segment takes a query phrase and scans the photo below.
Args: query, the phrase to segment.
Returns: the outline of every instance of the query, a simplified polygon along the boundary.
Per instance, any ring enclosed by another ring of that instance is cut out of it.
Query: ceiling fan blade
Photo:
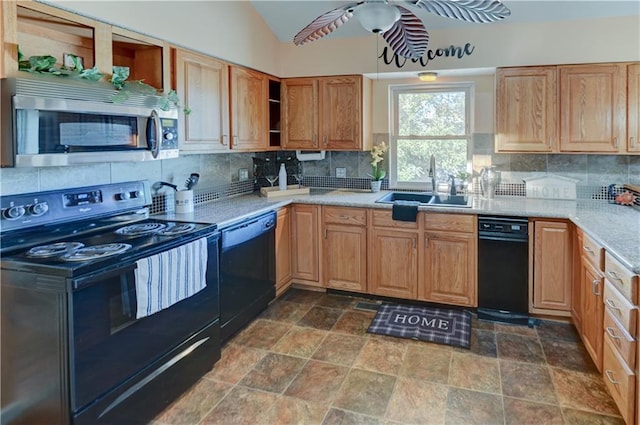
[[[356,3],[347,4],[323,14],[314,20],[294,36],[294,41],[295,45],[301,45],[321,38],[329,34],[353,17],[353,12],[354,8],[364,2]]]
[[[387,31],[383,33],[383,37],[394,52],[400,56],[410,59],[418,59],[424,54],[428,46],[429,36],[427,31],[422,21],[409,10],[400,6],[395,6],[401,11],[401,18]]]
[[[468,22],[479,23],[484,23],[495,22],[511,15],[510,10],[498,0],[409,0],[415,6],[426,10],[439,16],[456,19]]]

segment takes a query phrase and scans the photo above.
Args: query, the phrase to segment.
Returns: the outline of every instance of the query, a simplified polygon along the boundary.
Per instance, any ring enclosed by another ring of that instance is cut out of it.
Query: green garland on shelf
[[[73,68],[67,67],[56,68],[56,58],[50,55],[38,56],[32,56],[25,60],[22,52],[18,48],[18,54],[19,70],[32,73],[53,75],[75,79],[81,79],[91,81],[99,81],[106,75],[100,72],[95,65],[93,68],[83,68],[79,58],[72,56]],[[127,81],[130,71],[128,67],[114,66],[110,82],[118,92],[113,96],[112,101],[115,103],[122,103],[129,99],[131,93],[136,93],[146,95],[159,95],[158,90],[140,80]],[[160,95],[160,103],[158,107],[162,110],[166,111],[170,109],[173,104],[176,108],[180,108],[180,100],[175,90],[170,90]],[[187,115],[192,111],[186,107],[182,109]]]

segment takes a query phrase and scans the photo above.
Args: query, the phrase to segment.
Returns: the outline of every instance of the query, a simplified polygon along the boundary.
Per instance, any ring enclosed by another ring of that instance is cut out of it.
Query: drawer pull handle
[[[620,339],[620,337],[616,335],[615,334],[614,329],[611,327],[607,327],[606,330],[610,337],[614,339]]]
[[[609,370],[605,370],[605,373],[610,382],[615,385],[619,385],[619,381],[616,380],[612,378],[613,374],[613,372]]]
[[[605,302],[608,306],[615,310],[617,310],[621,312],[622,314],[622,311],[620,307],[616,306],[616,305],[613,300],[609,299],[606,299]]]
[[[607,271],[608,275],[613,278],[613,279],[618,281],[623,282],[622,278],[621,278],[613,271]]]
[[[594,279],[592,282],[592,293],[596,296],[600,296],[601,294],[598,290],[599,279]]]
[[[348,219],[351,218],[347,215],[340,215],[340,219]]]
[[[594,251],[587,246],[583,246],[583,250],[588,253],[592,255],[594,254]]]

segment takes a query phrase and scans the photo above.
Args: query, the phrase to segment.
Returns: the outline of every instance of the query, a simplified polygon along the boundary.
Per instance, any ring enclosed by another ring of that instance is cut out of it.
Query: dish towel
[[[392,209],[392,220],[415,222],[417,217],[419,202],[415,201],[394,201]]]
[[[137,309],[136,318],[139,319],[153,314],[197,293],[206,287],[207,255],[207,238],[205,237],[173,249],[137,261],[137,267],[135,271],[135,280],[137,300]]]

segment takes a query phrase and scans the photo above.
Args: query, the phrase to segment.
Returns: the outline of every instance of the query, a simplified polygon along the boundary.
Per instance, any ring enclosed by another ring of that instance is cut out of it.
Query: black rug
[[[471,329],[471,316],[467,312],[442,308],[402,305],[390,303],[384,303],[368,328],[368,333],[373,333],[387,335],[461,347],[469,349]]]

